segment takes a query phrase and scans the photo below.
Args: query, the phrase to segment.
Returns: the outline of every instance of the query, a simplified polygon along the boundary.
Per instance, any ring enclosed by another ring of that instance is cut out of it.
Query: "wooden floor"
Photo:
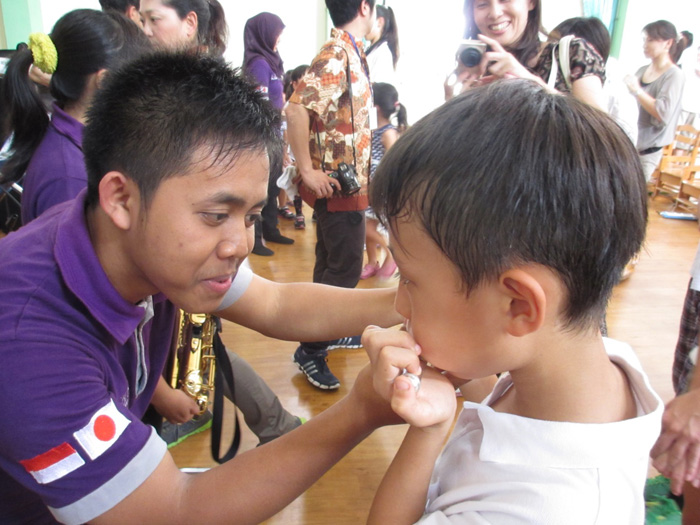
[[[683,301],[689,277],[689,270],[699,241],[698,224],[692,221],[662,219],[657,212],[670,207],[668,201],[659,198],[650,203],[650,217],[646,248],[633,275],[617,287],[608,311],[609,336],[631,343],[637,352],[656,390],[665,401],[672,397],[671,366]],[[382,429],[376,432],[330,471],[313,487],[266,524],[355,524],[364,522],[376,488],[405,432],[405,426]],[[362,350],[334,350],[330,354],[328,363],[343,385],[337,392],[324,392],[311,387],[290,360],[297,343],[273,340],[241,327],[226,322],[223,333],[225,344],[248,361],[269,384],[290,412],[310,419],[346,394],[359,370],[367,361]],[[314,225],[307,213],[307,230],[293,230],[291,221],[280,220],[283,233],[295,239],[295,244],[290,246],[269,245],[276,253],[271,257],[251,256],[251,265],[259,275],[282,282],[310,281],[314,257],[315,234]],[[179,467],[203,467],[214,466],[209,454],[209,435],[207,431],[190,438],[171,450]],[[241,452],[257,446],[255,436],[244,426]],[[373,278],[359,283],[361,287],[390,286],[396,282],[380,283]]]

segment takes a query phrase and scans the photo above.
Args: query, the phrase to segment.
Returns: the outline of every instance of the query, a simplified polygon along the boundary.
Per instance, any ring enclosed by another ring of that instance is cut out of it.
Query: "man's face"
[[[260,213],[266,199],[269,165],[267,154],[261,151],[243,152],[231,163],[228,158],[214,165],[212,152],[200,150],[195,156],[195,161],[186,174],[166,179],[160,184],[147,210],[140,209],[133,228],[128,231],[128,242],[134,277],[143,288],[162,292],[176,305],[190,312],[210,312],[218,307],[240,265],[252,249],[254,237],[254,220]]]

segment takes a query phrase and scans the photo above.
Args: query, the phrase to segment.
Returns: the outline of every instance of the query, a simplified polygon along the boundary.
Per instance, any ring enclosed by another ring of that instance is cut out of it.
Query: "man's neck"
[[[90,239],[101,266],[113,286],[122,297],[131,303],[136,304],[159,291],[147,285],[147,281],[140,273],[122,244],[123,236],[99,206],[95,208],[86,210],[86,221]]]
[[[357,41],[361,40],[365,35],[365,28],[362,19],[358,16],[351,22],[343,26],[335,28],[344,31],[350,34]]]

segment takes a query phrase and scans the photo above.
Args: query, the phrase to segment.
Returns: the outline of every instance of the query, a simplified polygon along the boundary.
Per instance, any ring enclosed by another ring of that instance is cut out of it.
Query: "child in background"
[[[367,523],[644,523],[644,490],[650,450],[659,433],[662,407],[630,345],[601,337],[599,328],[609,297],[627,261],[641,248],[647,220],[645,180],[635,148],[612,118],[574,98],[549,93],[531,81],[513,79],[469,90],[415,124],[384,157],[370,189],[375,213],[389,230],[391,247],[401,273],[395,308],[405,319],[405,332],[367,327],[362,340],[373,364],[375,388],[411,426],[377,493]],[[440,454],[455,417],[454,385],[501,373],[492,393],[481,403],[465,402],[451,437]]]
[[[370,175],[370,184],[376,169],[385,153],[397,140],[400,132],[407,128],[407,115],[405,107],[398,100],[398,93],[393,85],[385,83],[373,83],[374,104],[377,111],[377,120],[378,128],[372,131],[372,141]],[[396,269],[396,265],[388,248],[385,235],[378,230],[379,222],[370,207],[366,212],[366,249],[368,261],[361,274],[361,279],[366,279],[375,275],[385,279],[391,277]],[[379,266],[378,247],[382,248],[385,254],[383,265]],[[399,127],[398,130],[391,122],[394,117]]]
[[[280,215],[286,218],[294,218],[294,229],[305,229],[305,219],[302,209],[302,198],[297,192],[293,199],[294,213],[289,210],[287,199],[287,194],[283,189],[280,193],[279,208]],[[285,100],[289,100],[299,81],[304,75],[308,69],[308,65],[304,64],[286,72],[284,78],[284,90]],[[285,169],[294,163],[294,159],[291,150],[288,145],[287,134],[287,127],[286,118],[283,112],[283,134],[285,143],[287,146],[285,152]]]

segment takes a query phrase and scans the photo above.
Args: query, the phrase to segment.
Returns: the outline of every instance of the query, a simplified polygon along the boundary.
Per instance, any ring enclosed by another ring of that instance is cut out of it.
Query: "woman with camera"
[[[560,56],[559,42],[550,40],[543,42],[539,39],[540,33],[545,33],[541,23],[541,0],[513,0],[506,2],[499,0],[465,0],[465,13],[468,22],[466,36],[485,46],[481,61],[471,68],[459,62],[454,78],[464,89],[501,78],[527,78],[556,91],[570,94],[580,100],[600,109],[605,109],[602,85],[605,77],[605,63],[598,53],[585,39],[573,38],[568,45],[568,75],[564,75],[560,66]],[[445,83],[446,98],[451,98],[452,94],[449,83]]]

